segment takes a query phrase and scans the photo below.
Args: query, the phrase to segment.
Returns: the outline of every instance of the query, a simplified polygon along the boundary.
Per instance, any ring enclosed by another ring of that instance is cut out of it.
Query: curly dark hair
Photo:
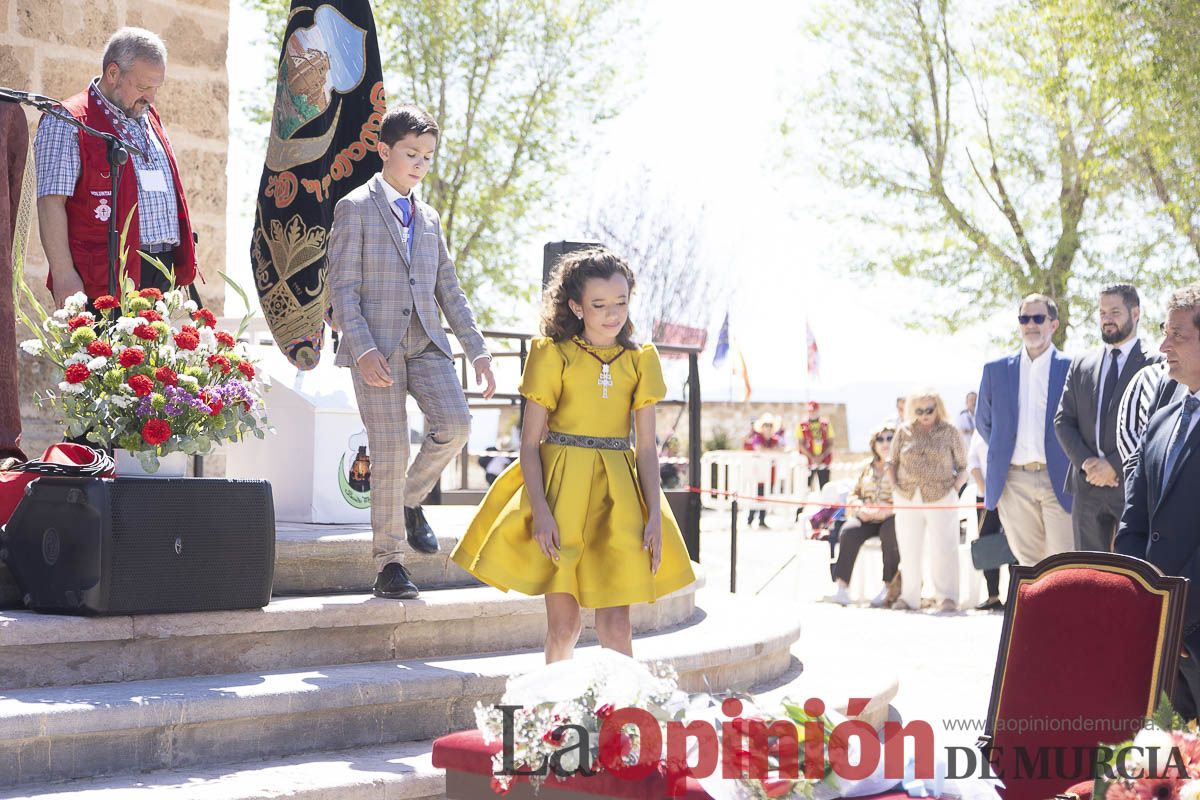
[[[605,248],[595,247],[569,253],[563,256],[554,269],[543,295],[543,302],[539,326],[541,333],[557,342],[564,341],[583,333],[583,323],[570,308],[568,299],[582,305],[584,284],[590,279],[606,280],[620,274],[627,280],[631,296],[635,285],[634,274],[626,261]],[[634,325],[628,318],[617,336],[617,342],[627,349],[636,349],[637,345],[633,339]]]

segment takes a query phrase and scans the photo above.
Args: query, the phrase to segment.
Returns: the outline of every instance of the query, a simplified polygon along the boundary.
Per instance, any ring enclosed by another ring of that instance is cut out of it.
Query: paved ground
[[[1002,614],[967,611],[951,615],[839,606],[820,600],[831,591],[828,566],[829,548],[825,541],[803,541],[801,528],[790,523],[790,513],[768,514],[769,529],[739,525],[738,552],[738,593],[778,598],[780,613],[794,613],[801,619],[802,634],[793,651],[808,673],[823,675],[878,669],[881,675],[895,675],[900,687],[893,704],[905,720],[924,719],[933,724],[939,743],[972,744],[981,731],[988,704],[1002,620]],[[730,521],[728,512],[705,511],[702,518],[701,557],[709,586],[729,587]],[[979,729],[952,731],[945,726],[947,720],[978,720]],[[862,557],[878,557],[877,551],[864,551]]]

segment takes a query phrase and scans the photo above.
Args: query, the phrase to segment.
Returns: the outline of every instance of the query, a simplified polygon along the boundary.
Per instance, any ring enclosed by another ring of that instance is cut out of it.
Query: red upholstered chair
[[[1005,785],[1005,800],[1042,800],[1070,794],[1080,798],[1090,795],[1088,747],[1123,742],[1136,734],[1142,720],[1155,709],[1163,692],[1172,692],[1181,644],[1187,580],[1163,576],[1157,568],[1139,559],[1110,553],[1076,552],[1052,556],[1031,567],[1014,567],[1012,573],[986,728],[981,747]],[[1060,768],[1056,748],[1064,748]]]

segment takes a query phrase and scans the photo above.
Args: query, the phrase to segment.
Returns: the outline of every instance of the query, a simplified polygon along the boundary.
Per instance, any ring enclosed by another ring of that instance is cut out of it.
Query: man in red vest
[[[118,233],[128,224],[126,244],[130,252],[123,269],[138,288],[167,288],[167,278],[136,252],[149,254],[173,271],[176,285],[192,284],[196,271],[194,239],[176,160],[152,101],[165,79],[167,48],[158,36],[144,29],[127,27],[116,32],[107,43],[102,60],[102,72],[85,90],[63,102],[66,111],[95,130],[115,134],[138,149],[119,170],[119,184],[114,199],[105,142],[49,115],[42,117],[34,144],[37,173],[40,235],[50,268],[47,283],[59,307],[69,295],[82,291],[91,299],[108,293],[107,221],[115,213]]]
[[[831,423],[825,418],[820,416],[820,403],[811,400],[807,405],[809,418],[802,421],[796,430],[797,450],[807,458],[812,473],[816,476],[819,489],[823,489],[830,479],[831,467],[833,457],[834,433]]]

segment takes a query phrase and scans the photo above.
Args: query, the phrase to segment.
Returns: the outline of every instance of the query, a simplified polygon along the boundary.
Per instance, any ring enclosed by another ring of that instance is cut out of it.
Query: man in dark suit
[[[1181,678],[1173,701],[1184,719],[1195,719],[1200,691],[1200,668],[1196,667],[1200,650],[1200,592],[1193,589],[1200,585],[1200,458],[1200,338],[1200,283],[1175,291],[1168,304],[1168,316],[1160,349],[1166,358],[1169,378],[1177,381],[1187,392],[1152,415],[1141,443],[1141,453],[1127,484],[1128,496],[1116,542],[1116,552],[1143,558],[1159,567],[1165,574],[1189,578],[1190,585],[1185,616],[1185,648],[1180,664]]]
[[[986,363],[978,396],[976,422],[978,431],[988,445],[985,496],[987,509],[996,509],[1014,555],[1022,565],[1033,565],[1050,555],[1074,549],[1070,499],[1063,486],[1069,462],[1053,431],[1053,423],[1071,361],[1056,350],[1051,339],[1059,324],[1057,303],[1045,294],[1031,294],[1022,301],[1017,318],[1023,345],[1018,353]]]
[[[1118,284],[1103,289],[1098,300],[1103,346],[1076,358],[1072,363],[1054,422],[1056,436],[1071,462],[1065,486],[1073,495],[1072,522],[1075,549],[1109,552],[1124,505],[1122,467],[1116,436],[1119,401],[1133,376],[1150,361],[1143,352],[1137,330],[1140,314],[1140,301],[1136,288],[1127,284]]]

